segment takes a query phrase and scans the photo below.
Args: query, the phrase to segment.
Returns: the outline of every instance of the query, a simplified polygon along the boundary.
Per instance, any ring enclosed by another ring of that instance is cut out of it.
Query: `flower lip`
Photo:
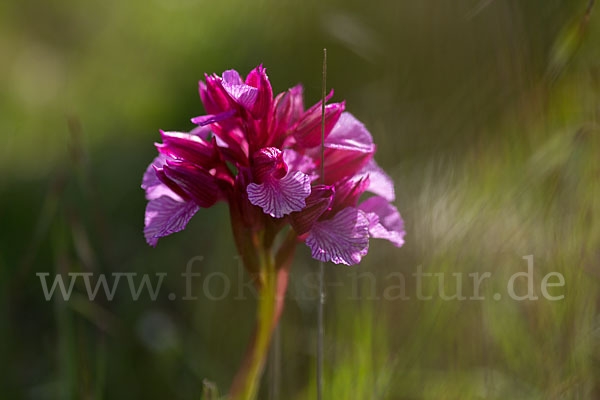
[[[367,254],[369,245],[369,221],[364,212],[353,207],[347,207],[330,219],[316,222],[311,229],[309,234],[306,239],[306,243],[311,249],[312,258],[322,261],[330,261],[336,264],[354,265],[359,263],[363,256]]]
[[[155,247],[159,238],[166,236],[184,229],[188,222],[197,211],[199,207],[193,201],[181,201],[168,196],[162,196],[148,202],[145,214],[145,220],[144,235],[148,244]]]
[[[306,206],[305,199],[309,196],[311,189],[309,176],[299,171],[290,171],[286,176],[280,179],[271,177],[265,180],[262,184],[250,183],[247,187],[248,200],[254,205],[261,207],[265,213],[275,218],[280,218],[293,212],[303,210]]]

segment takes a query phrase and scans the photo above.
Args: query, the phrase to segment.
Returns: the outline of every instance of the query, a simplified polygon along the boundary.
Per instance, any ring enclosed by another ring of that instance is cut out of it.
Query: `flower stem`
[[[277,265],[275,256],[272,249],[263,247],[260,239],[257,251],[259,270],[256,278],[258,295],[257,316],[255,331],[248,347],[243,363],[234,380],[230,392],[230,400],[254,400],[257,395],[272,336],[280,317],[283,308],[285,293],[287,287],[289,262]]]

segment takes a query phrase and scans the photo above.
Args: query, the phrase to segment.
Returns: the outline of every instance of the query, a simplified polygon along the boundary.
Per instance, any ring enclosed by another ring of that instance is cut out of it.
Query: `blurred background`
[[[145,200],[140,185],[143,172],[153,157],[159,129],[188,131],[193,127],[189,118],[203,114],[196,83],[208,73],[234,68],[243,73],[264,62],[276,93],[303,82],[307,106],[319,99],[322,49],[328,47],[328,86],[335,88],[334,100],[347,99],[347,109],[367,125],[378,146],[377,160],[396,181],[397,205],[406,222],[406,245],[398,250],[385,242],[372,240],[369,255],[354,269],[327,264],[327,280],[341,285],[327,288],[325,399],[600,399],[600,148],[598,120],[600,109],[600,11],[587,1],[532,0],[390,1],[224,1],[164,0],[130,1],[11,0],[0,2],[0,168],[0,396],[4,399],[201,399],[205,378],[224,392],[230,384],[253,327],[255,300],[235,300],[233,294],[222,300],[170,301],[165,295],[133,301],[127,290],[119,290],[111,303],[102,296],[90,303],[80,281],[70,301],[45,301],[37,273],[169,272],[160,294],[185,290],[181,275],[192,256],[205,257],[195,268],[203,274],[220,271],[232,276],[232,294],[241,285],[226,205],[198,212],[185,231],[161,240],[155,250],[146,244],[142,235]],[[317,300],[307,294],[301,279],[318,268],[304,245],[300,245],[292,270],[290,293],[280,327],[279,367],[266,372],[260,398],[313,399]],[[467,273],[490,271],[494,276],[481,287],[486,301],[415,300],[414,280],[406,280],[406,300],[382,300],[389,273],[400,272],[409,278],[419,265],[426,272]],[[554,270],[564,275],[563,301],[492,300],[492,293],[505,292],[509,275],[527,268],[522,256],[534,254],[536,291],[543,275]],[[377,279],[355,279],[354,272],[373,274]]]

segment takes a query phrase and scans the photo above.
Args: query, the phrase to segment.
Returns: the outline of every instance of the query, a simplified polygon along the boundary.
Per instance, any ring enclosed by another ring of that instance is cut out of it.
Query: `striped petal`
[[[348,207],[338,213],[331,219],[316,222],[311,229],[309,234],[306,239],[306,243],[311,249],[312,258],[325,262],[330,261],[336,264],[354,265],[359,263],[364,255],[368,253],[369,237],[369,220],[363,211],[352,207]]]
[[[258,88],[245,84],[242,80],[238,72],[234,70],[228,70],[223,73],[222,78],[222,86],[229,96],[237,103],[241,106],[249,110],[253,107],[257,99],[259,92]]]
[[[183,230],[192,216],[196,213],[199,208],[193,201],[187,201],[177,200],[168,196],[162,196],[148,202],[145,214],[145,222],[144,235],[148,244],[155,247],[159,238]]]
[[[306,205],[305,199],[309,196],[311,189],[309,176],[299,171],[289,173],[281,179],[274,178],[266,179],[262,184],[250,183],[247,187],[248,199],[254,205],[261,207],[265,213],[276,218],[280,218],[292,212],[302,210]]]

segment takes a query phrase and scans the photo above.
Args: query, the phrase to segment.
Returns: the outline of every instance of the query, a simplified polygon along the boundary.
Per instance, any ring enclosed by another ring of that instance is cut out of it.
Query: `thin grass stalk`
[[[322,400],[323,374],[323,350],[324,328],[324,305],[325,301],[324,280],[324,265],[323,261],[319,261],[319,293],[318,316],[317,360],[316,376],[317,384],[317,399]],[[326,86],[327,51],[324,47],[323,52],[322,94],[322,98],[321,143],[321,169],[320,173],[321,177],[321,184],[324,184],[324,150],[325,128],[325,108]]]

